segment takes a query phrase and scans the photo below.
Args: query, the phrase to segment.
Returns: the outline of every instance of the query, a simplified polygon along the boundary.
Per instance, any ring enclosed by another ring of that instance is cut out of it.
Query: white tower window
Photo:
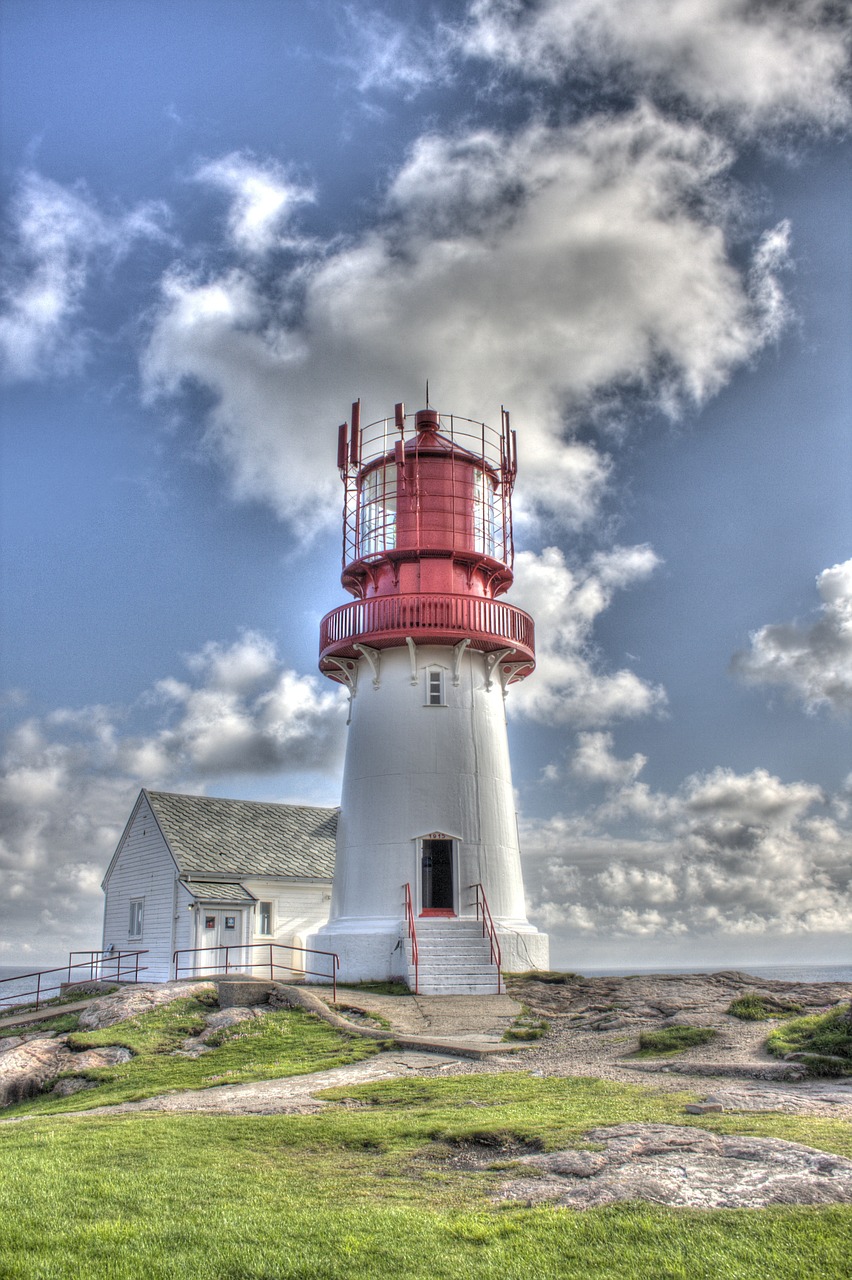
[[[445,691],[444,669],[437,667],[429,667],[426,672],[426,706],[446,706]]]

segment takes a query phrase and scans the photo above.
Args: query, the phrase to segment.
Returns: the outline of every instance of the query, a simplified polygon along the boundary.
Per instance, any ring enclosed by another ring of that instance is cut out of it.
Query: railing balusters
[[[293,973],[332,979],[333,999],[336,1000],[337,974],[340,962],[337,953],[279,943],[257,943],[255,944],[242,944],[236,949],[245,955],[250,951],[261,949],[269,951],[270,979],[274,980],[274,970],[278,968],[286,969]],[[225,950],[225,974],[229,974],[229,958],[230,946],[219,946],[180,949],[174,952],[172,958],[175,980],[179,979],[182,969],[191,970],[195,977],[204,972],[221,970],[221,952]],[[331,974],[323,970],[315,970],[277,962],[274,958],[273,952],[285,950],[307,956],[312,955],[330,958]],[[184,960],[184,957],[199,957],[202,953],[212,953],[217,957],[213,963],[199,965],[192,959]],[[254,967],[249,962],[245,967]]]
[[[320,647],[323,654],[331,646],[337,646],[364,636],[431,629],[487,637],[497,642],[510,642],[528,651],[528,656],[533,659],[534,627],[531,617],[515,606],[481,597],[450,594],[411,594],[376,597],[342,606],[325,617],[322,622]]]

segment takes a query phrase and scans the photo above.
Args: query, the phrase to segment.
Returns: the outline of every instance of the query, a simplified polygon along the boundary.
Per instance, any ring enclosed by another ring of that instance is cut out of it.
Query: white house
[[[224,968],[225,947],[229,947],[229,968],[246,969],[269,957],[269,952],[245,949],[252,944],[273,943],[296,949],[327,919],[333,879],[338,810],[167,793],[142,789],[105,876],[104,951],[146,951],[144,980],[165,981],[174,976],[173,955],[196,948],[216,949],[179,957],[179,976]],[[305,964],[300,952],[279,950],[274,953],[278,964],[292,963],[297,973]],[[323,963],[312,956],[307,968]]]

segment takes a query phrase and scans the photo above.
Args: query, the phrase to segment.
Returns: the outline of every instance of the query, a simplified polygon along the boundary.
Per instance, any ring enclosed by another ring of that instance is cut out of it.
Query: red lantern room
[[[503,687],[526,676],[535,668],[533,621],[525,612],[498,599],[511,585],[513,556],[511,497],[516,471],[516,437],[503,410],[500,429],[428,408],[406,416],[403,404],[396,404],[395,415],[361,427],[360,401],[353,404],[352,422],[339,428],[338,465],[345,489],[342,584],[357,600],[326,615],[321,625],[320,669],[331,678],[349,685],[350,664],[367,647],[378,650],[405,645],[455,645],[463,639],[499,663]]]

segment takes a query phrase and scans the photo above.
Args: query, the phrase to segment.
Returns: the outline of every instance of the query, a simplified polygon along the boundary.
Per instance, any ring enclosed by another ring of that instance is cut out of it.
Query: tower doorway
[[[453,840],[448,838],[437,838],[432,837],[423,839],[421,853],[421,913],[454,915]]]

